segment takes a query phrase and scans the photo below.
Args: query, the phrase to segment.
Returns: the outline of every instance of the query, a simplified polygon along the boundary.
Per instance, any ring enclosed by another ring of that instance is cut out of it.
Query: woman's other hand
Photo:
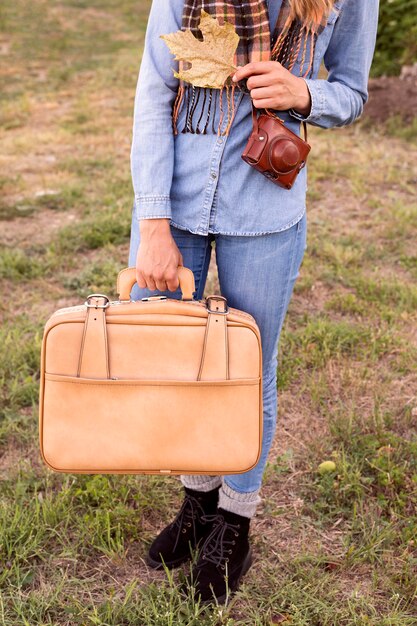
[[[277,61],[252,62],[238,68],[232,77],[233,81],[238,81],[248,77],[246,83],[255,107],[283,110],[293,109],[303,115],[307,116],[311,109],[311,97],[307,84],[303,78],[294,75]]]
[[[140,241],[136,261],[136,277],[139,287],[154,290],[166,291],[167,290],[174,291],[179,287],[178,267],[183,265],[183,258],[171,233],[169,219],[161,218],[140,220]]]

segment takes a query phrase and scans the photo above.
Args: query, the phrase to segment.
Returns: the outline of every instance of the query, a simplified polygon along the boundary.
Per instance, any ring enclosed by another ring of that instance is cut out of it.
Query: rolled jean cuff
[[[180,475],[180,481],[185,487],[199,491],[206,492],[210,491],[220,486],[222,481],[222,477],[218,475],[214,476],[206,475],[196,475],[191,474],[187,475]]]
[[[254,491],[248,492],[238,492],[231,487],[223,480],[222,486],[219,492],[219,496],[218,507],[245,517],[251,518],[255,516],[256,510],[261,501],[261,498],[259,494],[260,488]]]

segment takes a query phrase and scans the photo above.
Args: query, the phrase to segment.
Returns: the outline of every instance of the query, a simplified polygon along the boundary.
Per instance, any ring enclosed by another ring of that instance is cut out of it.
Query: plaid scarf
[[[184,5],[181,30],[189,30],[200,40],[204,39],[198,26],[202,9],[217,19],[221,26],[226,21],[234,24],[236,31],[240,38],[234,58],[234,66],[241,66],[254,61],[276,60],[291,72],[300,55],[299,76],[307,77],[312,68],[316,39],[326,25],[328,16],[324,11],[319,20],[308,24],[292,18],[291,0],[283,0],[274,30],[271,37],[267,0],[190,0],[185,0]],[[183,105],[187,107],[184,127],[181,132],[186,132],[206,134],[211,131],[216,132],[214,125],[217,103],[217,98],[213,96],[213,88],[196,87],[180,79],[178,91],[172,110],[173,132],[178,133],[177,125],[178,115]],[[234,94],[236,89],[248,92],[247,88],[233,83],[229,77],[219,91],[219,122],[216,134],[228,135],[234,118],[235,110]],[[195,113],[199,99],[203,98],[202,109],[198,120],[195,120]],[[179,71],[187,70],[187,62],[179,60]],[[219,132],[226,114],[227,122],[224,131]],[[223,100],[223,92],[226,92],[226,112]],[[206,116],[203,124],[204,112]]]

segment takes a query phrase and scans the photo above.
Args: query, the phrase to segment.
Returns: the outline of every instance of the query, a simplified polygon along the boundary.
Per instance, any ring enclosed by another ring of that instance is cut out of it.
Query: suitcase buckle
[[[210,295],[205,298],[205,302],[207,310],[211,313],[220,314],[226,315],[229,311],[229,308],[227,304],[227,300],[225,297],[218,295]],[[224,311],[218,309],[212,309],[210,305],[210,300],[221,301],[219,302],[224,302],[225,307]]]
[[[84,304],[89,308],[104,309],[108,307],[110,302],[109,298],[106,295],[102,294],[101,294],[96,293],[88,295],[88,296]],[[89,302],[90,298],[94,298],[92,297],[98,297],[105,298],[106,302],[103,304],[97,304],[99,303],[92,304]]]

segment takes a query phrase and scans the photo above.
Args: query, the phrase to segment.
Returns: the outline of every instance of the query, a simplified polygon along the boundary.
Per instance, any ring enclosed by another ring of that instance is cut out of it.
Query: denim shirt
[[[131,159],[132,179],[135,199],[134,208],[137,219],[156,218],[169,218],[172,225],[197,234],[257,235],[285,230],[300,220],[306,209],[306,200],[308,165],[301,170],[291,190],[280,188],[240,158],[252,129],[251,99],[249,94],[236,89],[234,98],[237,110],[229,135],[180,133],[173,135],[171,112],[179,83],[172,70],[178,71],[178,63],[160,36],[180,29],[184,0],[152,0],[135,97]],[[341,127],[350,124],[359,117],[368,98],[368,79],[375,46],[378,17],[378,0],[336,0],[325,28],[318,37],[311,74],[305,80],[311,95],[311,111],[306,117],[293,110],[275,111],[293,132],[300,134],[301,119],[321,128]],[[268,0],[271,33],[276,21],[282,0]],[[328,72],[326,80],[317,78],[322,59]],[[186,111],[184,106],[179,113],[178,130],[182,130]],[[298,76],[299,57],[293,71]],[[309,159],[315,159],[313,143]],[[217,102],[215,128],[219,115],[219,107]],[[219,99],[219,91],[214,89],[214,95]]]

